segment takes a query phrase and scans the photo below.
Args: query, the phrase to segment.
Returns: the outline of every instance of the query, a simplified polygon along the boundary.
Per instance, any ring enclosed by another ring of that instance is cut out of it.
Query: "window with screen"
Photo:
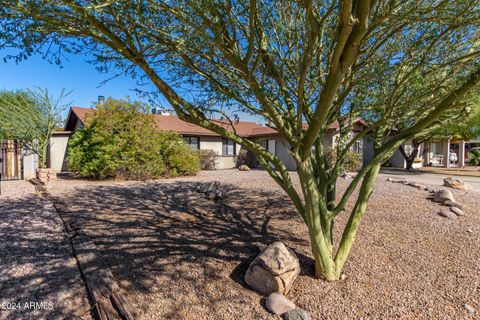
[[[231,156],[235,155],[235,144],[232,140],[223,138],[222,141],[222,155],[225,156]]]

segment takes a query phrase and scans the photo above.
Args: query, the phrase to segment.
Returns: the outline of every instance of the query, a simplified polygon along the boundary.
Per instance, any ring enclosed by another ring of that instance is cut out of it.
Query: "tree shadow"
[[[75,216],[83,229],[93,240],[121,286],[131,297],[136,308],[149,308],[142,299],[134,295],[156,297],[156,304],[167,303],[167,309],[161,311],[166,318],[174,312],[179,320],[184,310],[198,307],[216,311],[228,296],[230,307],[237,303],[242,309],[246,299],[258,305],[259,296],[248,290],[243,278],[250,261],[267,245],[279,239],[291,247],[308,248],[308,236],[286,230],[279,225],[302,223],[287,197],[279,192],[265,192],[254,190],[241,189],[233,185],[221,185],[222,201],[210,200],[198,190],[204,189],[204,183],[179,181],[174,182],[153,182],[119,186],[94,186],[78,188],[75,192],[63,195],[63,201],[70,204],[71,214]],[[312,259],[296,250],[302,265],[307,267],[302,269],[302,274],[313,274],[311,266]],[[189,307],[193,300],[197,302]]]
[[[91,319],[89,303],[85,286],[82,280],[61,222],[53,208],[46,200],[34,195],[12,199],[0,199],[0,302],[2,306],[0,313],[0,319]]]

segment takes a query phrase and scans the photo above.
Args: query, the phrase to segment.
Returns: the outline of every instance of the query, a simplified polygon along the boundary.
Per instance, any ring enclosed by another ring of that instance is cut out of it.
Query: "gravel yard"
[[[0,197],[0,201],[4,201],[6,199],[20,198],[35,192],[35,188],[30,182],[23,180],[15,180],[11,181],[0,181],[1,192]]]
[[[302,271],[288,296],[300,307],[308,311],[314,319],[385,319],[390,318],[413,319],[458,319],[475,318],[480,310],[480,215],[477,209],[480,203],[480,193],[452,191],[457,200],[465,206],[466,215],[456,220],[448,220],[435,214],[441,206],[426,199],[427,192],[379,179],[345,270],[346,280],[330,283],[312,278],[314,267],[306,229],[290,203],[265,171],[227,171],[201,172],[198,176],[177,179],[132,183],[69,181],[58,181],[48,184],[53,193],[61,195],[72,204],[72,210],[98,247],[120,285],[140,314],[140,319],[279,319],[265,311],[262,296],[246,288],[243,277],[249,262],[263,247],[276,240],[282,240],[295,251],[302,265]],[[196,187],[209,181],[221,181],[226,206],[217,205],[196,192]],[[347,218],[346,214],[340,216],[336,228],[337,237]],[[347,181],[339,180],[339,193],[345,188]],[[476,309],[477,314],[469,315],[466,304]]]
[[[91,319],[89,311],[90,308],[85,287],[79,273],[76,261],[71,254],[70,246],[64,232],[62,223],[51,203],[37,195],[33,194],[35,188],[28,182],[20,181],[2,182],[2,194],[0,200],[0,319]]]

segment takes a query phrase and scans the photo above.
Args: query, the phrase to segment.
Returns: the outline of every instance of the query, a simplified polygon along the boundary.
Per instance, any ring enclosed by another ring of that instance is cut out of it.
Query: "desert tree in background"
[[[39,164],[40,168],[47,168],[47,152],[51,137],[54,131],[63,127],[62,114],[69,107],[70,103],[65,101],[70,92],[63,89],[58,96],[51,95],[46,87],[16,91],[6,91],[0,92],[0,137],[6,139],[12,139],[18,141],[24,148],[28,152],[32,152],[38,154]]]

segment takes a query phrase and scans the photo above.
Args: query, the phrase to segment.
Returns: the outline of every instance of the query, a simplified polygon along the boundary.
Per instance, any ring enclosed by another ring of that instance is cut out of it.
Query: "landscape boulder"
[[[443,179],[444,183],[444,186],[450,187],[451,188],[465,191],[469,191],[472,190],[472,186],[463,182],[462,180],[451,177],[450,177]]]
[[[290,300],[286,297],[280,293],[274,292],[269,295],[266,300],[266,305],[269,310],[273,313],[277,315],[281,315],[291,310],[295,309],[295,304]]]
[[[289,311],[284,314],[284,319],[287,320],[311,320],[311,319],[308,313],[302,309],[297,308]]]
[[[448,200],[443,203],[446,206],[451,207],[455,207],[461,210],[463,210],[463,206],[457,202],[451,201],[452,200]]]
[[[252,261],[245,275],[245,281],[250,287],[256,291],[266,295],[276,292],[283,294],[287,294],[298,275],[300,271],[299,261],[294,252],[288,248],[281,242],[277,241],[268,246]]]
[[[462,210],[457,207],[452,207],[454,206],[450,207],[450,211],[451,211],[457,215],[458,216],[462,216],[464,214]]]
[[[453,195],[449,190],[442,189],[435,192],[433,200],[435,202],[444,204],[443,203],[448,200],[455,202]]]
[[[456,214],[449,210],[445,210],[443,209],[439,211],[438,214],[439,215],[441,216],[452,220],[457,219],[458,216]]]
[[[243,164],[244,165],[240,165],[238,168],[239,171],[249,171],[251,170],[247,165]]]

